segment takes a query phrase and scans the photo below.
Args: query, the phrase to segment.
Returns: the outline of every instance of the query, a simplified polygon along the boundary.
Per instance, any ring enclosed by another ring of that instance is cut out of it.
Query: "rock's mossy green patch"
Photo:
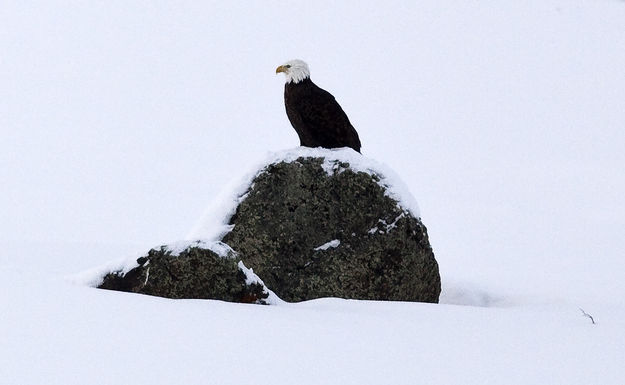
[[[397,202],[385,195],[385,190],[378,184],[376,175],[351,170],[345,162],[334,169],[333,175],[328,175],[322,166],[323,158],[300,158],[293,162],[272,164],[256,177],[247,196],[239,206],[230,222],[235,228],[222,239],[235,250],[247,266],[252,268],[279,297],[287,301],[300,301],[323,297],[338,297],[356,299],[438,302],[440,291],[440,278],[437,264],[428,240],[427,231],[421,221],[399,206]],[[317,248],[334,240],[340,241],[337,247]]]
[[[146,294],[170,298],[214,299],[232,302],[253,303],[264,303],[269,294],[264,291],[263,285],[259,283],[246,284],[246,275],[239,268],[235,256],[222,257],[210,250],[196,247],[187,248],[178,255],[174,255],[164,246],[159,249],[151,249],[146,256],[138,259],[139,266],[124,274],[120,272],[112,272],[106,275],[99,288]]]

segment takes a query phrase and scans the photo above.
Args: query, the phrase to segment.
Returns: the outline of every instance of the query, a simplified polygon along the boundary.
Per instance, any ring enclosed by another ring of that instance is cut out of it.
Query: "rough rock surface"
[[[266,285],[282,299],[288,301],[300,301],[323,297],[338,297],[356,299],[438,302],[440,291],[440,279],[438,266],[429,243],[425,226],[395,201],[387,196],[376,175],[363,172],[353,172],[346,163],[336,163],[329,175],[323,158],[300,158],[295,161],[271,164],[254,179],[252,186],[229,222],[235,227],[222,240],[235,250],[246,265],[262,278]]]
[[[199,247],[189,247],[179,253],[173,253],[166,245],[156,249],[150,250],[147,255],[137,260],[138,266],[124,274],[122,271],[107,273],[99,287],[100,288],[174,298],[215,299],[232,302],[265,304],[265,300],[269,294],[261,282],[252,282],[244,270],[240,268],[233,252],[226,256],[220,256],[211,250]]]

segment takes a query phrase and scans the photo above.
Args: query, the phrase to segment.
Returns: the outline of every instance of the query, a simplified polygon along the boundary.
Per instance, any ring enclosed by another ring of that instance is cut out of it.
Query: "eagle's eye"
[[[291,68],[291,65],[286,65],[285,67],[287,68]]]

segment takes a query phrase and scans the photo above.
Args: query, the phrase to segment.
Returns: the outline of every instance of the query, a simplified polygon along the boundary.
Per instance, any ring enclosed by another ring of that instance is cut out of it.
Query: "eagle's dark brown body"
[[[297,83],[291,82],[286,82],[284,96],[287,115],[292,125],[299,136],[301,145],[308,147],[320,147],[329,148],[350,147],[360,153],[361,144],[357,132],[351,124],[347,116],[331,94],[315,85],[309,77]]]

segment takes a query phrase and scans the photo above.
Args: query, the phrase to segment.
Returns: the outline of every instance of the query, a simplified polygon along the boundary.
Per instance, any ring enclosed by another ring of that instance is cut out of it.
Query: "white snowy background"
[[[1,1],[0,14],[0,384],[351,384],[625,384],[625,67],[625,2],[616,0],[420,1],[399,2],[183,1]],[[97,290],[72,284],[65,277],[100,264],[184,238],[222,188],[270,152],[296,147],[299,141],[283,112],[283,76],[275,76],[275,67],[294,57],[308,61],[313,81],[336,96],[360,134],[363,154],[396,170],[417,199],[440,267],[443,289],[440,305],[323,299],[300,304],[266,307],[209,301],[178,301]],[[581,314],[580,307],[595,317],[596,325]]]

